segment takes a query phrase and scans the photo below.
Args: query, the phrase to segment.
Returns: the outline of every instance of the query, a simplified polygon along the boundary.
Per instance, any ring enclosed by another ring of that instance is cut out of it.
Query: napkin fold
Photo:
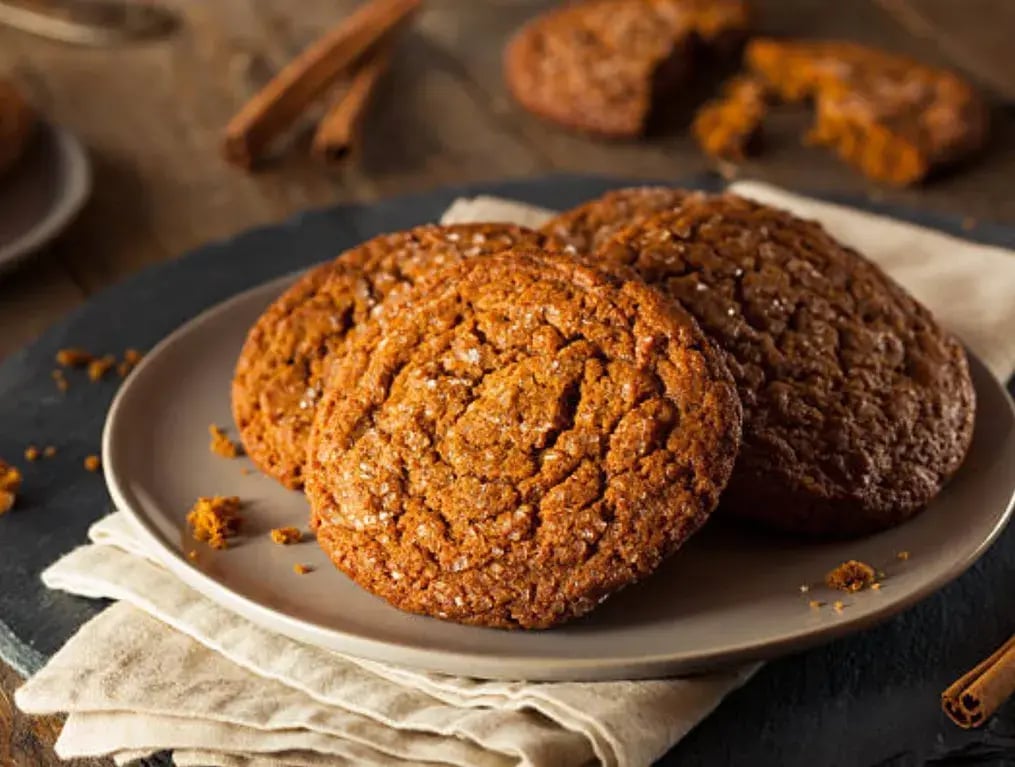
[[[158,553],[148,550],[123,514],[117,512],[92,526],[90,543],[63,557],[42,575],[47,586],[87,597],[116,599],[116,603],[82,627],[40,672],[16,692],[16,703],[28,713],[68,713],[56,750],[61,757],[112,755],[118,764],[171,748],[177,764],[234,767],[437,764],[499,767],[503,765],[647,765],[666,751],[757,670],[758,664],[687,679],[592,683],[540,683],[487,681],[424,673],[339,655],[272,633],[216,605],[182,583],[158,562]],[[740,182],[731,190],[818,220],[835,235],[873,259],[923,301],[979,355],[998,378],[1007,378],[1015,367],[1015,259],[1004,249],[975,244],[902,222],[794,195],[762,183]],[[445,223],[486,220],[538,226],[551,212],[518,202],[480,197],[456,201],[441,220]]]

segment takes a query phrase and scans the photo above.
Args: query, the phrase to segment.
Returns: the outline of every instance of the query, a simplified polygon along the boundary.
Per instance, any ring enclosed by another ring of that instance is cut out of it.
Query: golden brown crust
[[[35,130],[38,119],[35,111],[22,94],[11,82],[0,78],[0,176],[12,167],[23,154]]]
[[[517,244],[545,245],[548,238],[525,228],[507,224],[464,224],[444,227],[431,225],[400,233],[377,237],[312,270],[275,301],[251,328],[237,364],[232,387],[233,414],[246,452],[262,471],[294,490],[302,486],[307,441],[316,403],[323,390],[332,361],[341,351],[348,335],[383,308],[396,303],[409,287],[435,269],[474,256],[494,253]]]
[[[724,51],[736,45],[746,31],[749,18],[744,0],[586,0],[563,5],[532,20],[511,40],[505,54],[505,77],[511,93],[528,111],[570,128],[610,137],[632,137],[644,133],[656,103],[684,79],[690,66],[692,47],[709,47]]]
[[[318,540],[337,566],[358,583],[402,609],[467,623],[501,627],[543,628],[583,614],[622,586],[648,575],[707,519],[729,475],[739,442],[740,406],[726,367],[688,314],[640,282],[623,283],[565,256],[520,250],[448,268],[439,284],[416,296],[385,329],[374,326],[353,340],[317,413],[309,453],[307,491]]]
[[[819,224],[731,195],[696,195],[674,210],[661,213],[620,233],[597,253],[597,259],[634,268],[646,281],[682,304],[726,355],[744,406],[744,440],[737,466],[723,500],[723,510],[791,532],[828,537],[858,535],[889,527],[920,511],[960,466],[971,441],[975,407],[974,392],[964,351],[958,341],[936,323],[929,312],[871,262],[834,240]]]
[[[906,57],[850,42],[758,39],[749,42],[744,56],[749,68],[785,101],[814,100],[818,116],[809,138],[812,142],[832,147],[840,157],[874,179],[898,185],[917,183],[936,169],[958,161],[982,146],[988,131],[988,113],[979,95],[969,84],[950,71],[927,66]]]

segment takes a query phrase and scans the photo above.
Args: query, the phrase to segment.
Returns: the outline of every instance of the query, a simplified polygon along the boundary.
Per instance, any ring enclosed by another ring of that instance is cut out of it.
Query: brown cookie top
[[[651,215],[677,206],[687,197],[688,191],[669,187],[647,186],[620,189],[608,192],[600,197],[559,214],[544,224],[539,230],[572,247],[580,254],[591,254],[620,230]]]
[[[688,314],[640,282],[622,283],[567,257],[521,250],[451,267],[437,286],[415,297],[383,331],[374,328],[358,336],[335,372],[334,385],[318,409],[309,454],[307,489],[319,542],[339,568],[364,587],[402,609],[467,623],[501,627],[543,628],[587,612],[614,591],[650,573],[707,519],[731,471],[740,434],[740,407],[727,368]]]
[[[543,246],[548,238],[525,228],[507,224],[462,224],[450,226],[427,225],[404,232],[377,237],[342,254],[334,261],[313,269],[276,300],[251,328],[237,363],[232,390],[233,413],[246,451],[260,469],[288,487],[298,490],[302,485],[307,441],[316,404],[323,390],[332,360],[341,352],[347,335],[379,312],[397,302],[409,286],[426,277],[429,272],[473,256],[492,254],[516,245]]]
[[[817,120],[808,138],[815,143],[827,145],[872,178],[900,185],[920,181],[936,168],[949,164],[979,148],[986,140],[988,116],[981,98],[966,81],[949,71],[922,64],[907,57],[850,42],[834,41],[778,40],[758,38],[749,42],[744,57],[748,65],[778,96],[791,101],[810,99],[816,104]]]
[[[630,265],[648,282],[682,304],[726,355],[744,406],[744,433],[741,453],[722,506],[732,512],[792,532],[821,536],[855,535],[885,528],[906,519],[931,500],[961,463],[972,438],[974,394],[964,351],[956,339],[937,325],[930,313],[876,266],[834,239],[819,224],[731,195],[697,196],[620,233],[596,255],[606,263]]]
[[[32,107],[13,83],[0,78],[0,175],[12,166],[22,155],[33,133],[37,123],[37,115]]]
[[[688,71],[692,43],[726,49],[746,31],[748,19],[744,0],[584,0],[551,10],[528,23],[510,42],[505,55],[505,74],[509,90],[524,107],[538,115],[571,128],[608,136],[627,137],[643,134],[656,101],[681,81]]]

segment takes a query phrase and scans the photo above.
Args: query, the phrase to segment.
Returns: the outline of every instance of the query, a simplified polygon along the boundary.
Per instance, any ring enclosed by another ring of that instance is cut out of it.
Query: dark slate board
[[[81,624],[102,609],[103,604],[45,590],[37,576],[46,565],[85,540],[86,527],[110,509],[102,477],[82,470],[83,456],[98,451],[104,416],[118,383],[74,384],[66,396],[58,394],[50,378],[55,351],[68,345],[115,353],[132,346],[145,350],[189,318],[236,293],[277,276],[329,258],[370,236],[437,219],[454,197],[487,193],[563,209],[626,182],[599,178],[558,176],[549,178],[467,186],[367,205],[348,205],[305,213],[287,222],[247,232],[144,271],[100,293],[0,367],[0,456],[19,457],[27,443],[59,445],[58,457],[26,466],[24,490],[17,510],[3,519],[0,529],[0,656],[25,674],[37,669]],[[747,686],[737,692],[662,761],[668,765],[816,765],[1015,764],[1015,705],[1007,707],[985,729],[966,734],[949,724],[939,710],[938,695],[944,686],[1015,632],[1015,529],[1013,525],[970,572],[915,608],[876,629],[767,665]],[[963,232],[958,219],[872,205],[866,201],[840,201],[996,244],[1015,248],[1015,227],[983,225],[971,233]],[[716,177],[670,181],[715,191],[722,185]]]

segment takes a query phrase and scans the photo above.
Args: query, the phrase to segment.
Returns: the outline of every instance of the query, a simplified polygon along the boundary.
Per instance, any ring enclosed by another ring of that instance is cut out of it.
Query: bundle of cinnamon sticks
[[[379,81],[389,65],[395,35],[420,6],[421,0],[368,0],[353,13],[327,32],[286,66],[233,117],[225,131],[223,150],[227,160],[243,168],[252,168],[266,153],[276,139],[293,126],[306,111],[337,87],[340,91],[318,124],[313,142],[314,154],[326,160],[337,161],[348,155],[357,139],[361,121]]]

